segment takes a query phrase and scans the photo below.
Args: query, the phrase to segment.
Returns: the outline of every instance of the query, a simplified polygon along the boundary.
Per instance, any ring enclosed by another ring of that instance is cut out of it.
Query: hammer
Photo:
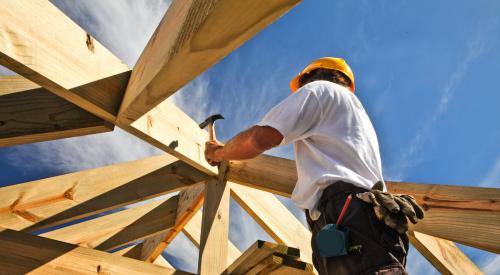
[[[216,120],[220,119],[224,119],[224,117],[220,114],[215,114],[210,116],[207,119],[198,125],[202,129],[206,127],[208,124],[209,141],[215,141],[216,139],[215,130],[215,126],[214,124]]]

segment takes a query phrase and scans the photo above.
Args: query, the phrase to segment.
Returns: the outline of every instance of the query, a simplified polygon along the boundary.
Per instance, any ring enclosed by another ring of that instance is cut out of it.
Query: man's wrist
[[[214,160],[220,162],[224,160],[223,157],[223,148],[219,148],[214,151]]]

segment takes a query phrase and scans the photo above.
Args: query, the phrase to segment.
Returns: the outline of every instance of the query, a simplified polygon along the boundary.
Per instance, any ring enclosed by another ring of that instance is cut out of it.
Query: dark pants
[[[404,268],[409,244],[407,235],[401,235],[396,231],[388,227],[376,218],[371,205],[353,197],[341,223],[342,226],[347,227],[350,231],[349,241],[351,245],[362,245],[360,252],[349,252],[349,255],[327,258],[321,257],[316,246],[316,236],[319,230],[326,224],[335,223],[349,193],[356,193],[365,192],[366,190],[345,182],[337,181],[325,189],[319,203],[319,209],[322,216],[316,221],[311,220],[306,210],[306,215],[309,226],[312,232],[312,238],[311,242],[313,253],[313,263],[319,274],[407,274]]]

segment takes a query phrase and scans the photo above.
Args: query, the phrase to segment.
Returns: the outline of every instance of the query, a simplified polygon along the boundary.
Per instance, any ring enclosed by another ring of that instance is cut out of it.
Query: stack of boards
[[[225,274],[253,274],[251,275],[260,274],[314,274],[312,265],[311,264],[300,261],[300,251],[296,248],[287,247],[286,245],[269,243],[264,241],[258,240],[227,268]]]

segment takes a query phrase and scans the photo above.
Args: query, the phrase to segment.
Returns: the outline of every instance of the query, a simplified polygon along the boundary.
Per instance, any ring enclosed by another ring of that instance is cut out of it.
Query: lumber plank
[[[176,211],[175,223],[172,229],[171,229],[163,236],[163,240],[157,243],[155,242],[150,244],[150,246],[147,250],[142,252],[142,257],[149,262],[153,262],[166,248],[189,221],[196,212],[200,209],[203,202],[206,186],[205,182],[201,182],[181,191],[178,196],[178,205]]]
[[[119,250],[112,253],[115,254],[130,258],[139,260],[143,260],[142,255],[143,243],[138,243],[140,244],[130,246],[120,250]],[[159,255],[153,263],[153,264],[173,269],[175,268],[161,255]],[[162,235],[164,233],[161,233],[154,236],[150,237],[151,238]]]
[[[412,230],[500,254],[500,189],[479,187],[432,184],[425,184],[402,182],[387,182],[388,190],[393,193],[401,193],[413,195],[425,210],[425,219],[410,228]],[[231,161],[228,176],[229,181],[281,195],[290,196],[296,183],[297,174],[294,161],[276,157],[262,155],[254,159],[242,161]],[[472,230],[475,234],[469,234]]]
[[[154,238],[162,235],[168,230],[173,227],[178,200],[178,195],[168,199],[164,199],[104,216],[73,225],[52,231],[43,234],[43,236],[71,243],[76,243],[82,246],[94,248],[101,250],[110,250],[144,238],[144,243],[141,243],[140,260],[145,260],[144,251],[148,251],[149,247],[146,246],[146,241],[158,241]]]
[[[440,273],[445,275],[458,274],[483,274],[477,266],[456,246],[453,242],[414,231],[409,233],[409,237],[412,244]]]
[[[179,191],[201,181],[206,180],[206,175],[202,173],[171,156],[165,154],[140,160],[122,163],[99,168],[76,172],[59,176],[0,188],[0,226],[17,230],[32,231],[71,221],[140,201],[172,192]]]
[[[0,265],[4,274],[55,274],[53,275],[73,273],[80,274],[179,274],[189,274],[183,272],[170,269],[128,258],[92,249],[28,234],[8,229],[1,229],[0,236]]]
[[[114,125],[101,119],[73,104],[53,94],[31,82],[19,80],[19,77],[0,77],[0,147],[44,141],[113,131]]]
[[[245,275],[270,274],[298,274],[296,275],[305,274],[314,274],[312,264],[301,262],[282,255],[275,255],[273,254],[268,256],[260,262],[255,266],[245,273]]]
[[[275,244],[259,240],[252,245],[236,260],[225,270],[225,274],[245,274],[249,271],[267,258],[272,255],[286,255],[288,258],[296,260],[300,257],[300,250],[296,248],[291,247],[281,244]]]
[[[1,75],[0,78],[0,96],[8,95],[9,94],[31,90],[40,88],[41,87],[37,84],[21,76],[17,75]]]
[[[4,0],[0,6],[0,49],[0,64],[40,85],[48,90],[95,115],[110,122],[114,122],[125,89],[131,72],[128,67],[89,34],[48,1],[10,0]]]
[[[221,274],[227,268],[229,229],[229,216],[230,192],[229,187],[224,179],[214,179],[209,181],[205,190],[200,241],[199,251],[198,270],[198,274]],[[225,173],[225,171],[220,171],[220,173]]]
[[[230,186],[231,190],[231,197],[236,200],[241,207],[278,243],[299,248],[301,252],[301,260],[312,264],[312,251],[310,243],[311,237],[310,232],[273,194],[259,190],[232,183]]]
[[[178,202],[178,195],[167,199],[151,202],[141,206],[131,208],[82,222],[44,233],[40,236],[75,244],[86,247],[107,251],[166,231],[174,226],[177,206]]]
[[[278,157],[266,155],[261,155],[252,159],[241,161],[230,161],[230,167],[228,173],[228,180],[237,183],[261,190],[287,197],[290,197],[297,181],[297,173],[295,161]]]
[[[207,131],[200,129],[197,123],[181,110],[168,100],[165,100],[139,119],[129,126],[118,125],[140,138],[147,141],[151,144],[169,153],[190,165],[208,174],[213,175],[217,175],[217,169],[209,165],[206,161],[204,155],[204,144],[208,139],[208,135]]]
[[[200,244],[201,229],[202,223],[202,211],[197,211],[189,222],[185,225],[183,229],[183,233],[190,239],[195,246],[199,248]],[[241,254],[238,248],[229,240],[228,243],[228,263],[231,263],[238,258]]]
[[[301,0],[289,0],[273,1],[265,0],[243,1],[195,0],[194,1],[174,0],[171,4],[165,15],[144,50],[134,68],[120,110],[119,118],[124,124],[133,122],[197,76],[220,60],[279,17],[298,4]]]

